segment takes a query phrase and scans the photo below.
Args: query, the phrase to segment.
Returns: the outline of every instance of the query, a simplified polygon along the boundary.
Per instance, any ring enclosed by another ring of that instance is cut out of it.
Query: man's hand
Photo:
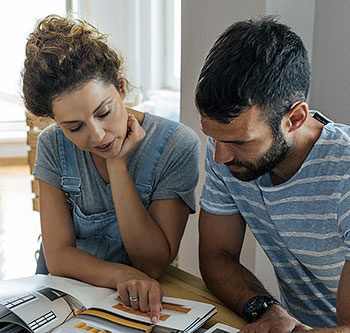
[[[240,331],[240,333],[280,333],[301,332],[305,332],[310,330],[309,326],[304,325],[297,320],[293,317],[282,307],[278,305],[273,305],[266,310],[266,311],[259,319],[245,326]]]
[[[129,266],[128,269],[118,276],[117,288],[120,298],[126,306],[130,306],[134,309],[144,312],[150,312],[152,323],[158,323],[160,316],[160,312],[162,309],[162,300],[163,294],[159,283],[145,274]]]

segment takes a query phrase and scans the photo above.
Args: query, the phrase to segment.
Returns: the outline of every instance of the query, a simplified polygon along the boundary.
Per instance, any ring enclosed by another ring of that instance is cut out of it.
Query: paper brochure
[[[6,280],[0,281],[0,332],[11,332],[5,329],[13,329],[13,333],[20,332],[30,332],[34,333],[49,332],[59,333],[63,332],[82,333],[86,332],[103,333],[112,332],[193,332],[212,316],[216,313],[215,307],[210,304],[169,297],[163,297],[163,307],[159,323],[155,325],[151,323],[150,314],[135,310],[123,304],[115,290],[93,286],[73,279],[42,275],[37,275],[30,277],[12,280]]]

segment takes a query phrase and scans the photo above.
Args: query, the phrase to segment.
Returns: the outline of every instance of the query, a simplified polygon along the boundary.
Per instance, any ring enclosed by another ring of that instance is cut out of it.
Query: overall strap
[[[67,139],[58,125],[56,125],[56,134],[58,146],[59,155],[61,164],[62,172],[61,183],[61,187],[63,191],[75,194],[80,194],[80,179],[77,164],[75,152],[75,147],[73,143]]]
[[[165,119],[160,125],[151,143],[149,144],[140,168],[135,183],[151,186],[153,182],[155,171],[166,145],[176,129],[181,125],[179,123]]]

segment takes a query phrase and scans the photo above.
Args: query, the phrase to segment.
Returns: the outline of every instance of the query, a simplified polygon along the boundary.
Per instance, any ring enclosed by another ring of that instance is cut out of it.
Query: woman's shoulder
[[[51,141],[56,135],[56,131],[58,126],[57,123],[53,123],[42,130],[39,135],[39,139],[42,140],[49,140]]]
[[[200,144],[199,143],[199,138],[197,134],[193,129],[186,125],[180,122],[168,119],[157,115],[151,114],[146,112],[144,121],[145,121],[144,128],[151,136],[155,134],[162,124],[170,129],[171,128],[173,129],[173,133],[170,140],[175,142],[184,141],[186,146],[191,146],[196,143]]]

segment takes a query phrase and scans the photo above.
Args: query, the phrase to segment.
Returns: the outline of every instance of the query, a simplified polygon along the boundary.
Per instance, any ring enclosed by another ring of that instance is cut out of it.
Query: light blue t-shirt
[[[268,173],[253,181],[243,182],[233,177],[226,166],[217,164],[213,160],[215,144],[211,138],[208,138],[206,162],[206,179],[200,203],[202,209],[212,214],[223,215],[241,214],[272,263],[279,283],[282,302],[288,311],[302,322],[313,327],[326,327],[336,325],[336,295],[339,281],[345,260],[350,260],[350,126],[331,123],[323,127],[322,133],[297,173],[285,183],[273,187]]]

